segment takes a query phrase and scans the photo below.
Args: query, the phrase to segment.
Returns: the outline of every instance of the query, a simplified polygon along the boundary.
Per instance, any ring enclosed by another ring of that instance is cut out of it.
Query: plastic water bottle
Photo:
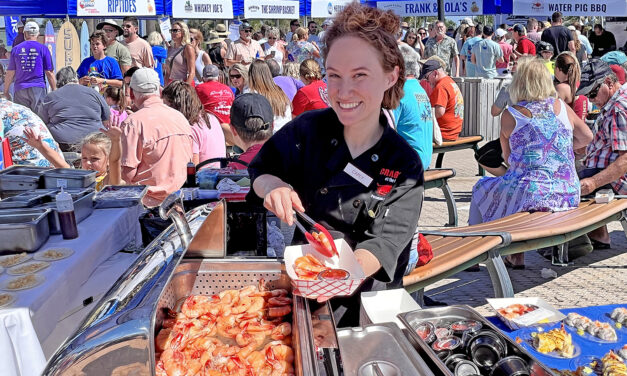
[[[56,205],[63,239],[74,239],[78,237],[78,233],[74,209],[72,196],[64,191],[62,186],[61,192],[56,195]]]

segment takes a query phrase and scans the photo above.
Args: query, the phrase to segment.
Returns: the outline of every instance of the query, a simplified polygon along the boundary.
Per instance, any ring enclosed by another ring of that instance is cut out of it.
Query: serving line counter
[[[130,244],[141,245],[141,233],[138,219],[140,212],[140,205],[126,208],[106,209],[97,209],[78,225],[79,237],[72,240],[64,240],[61,235],[52,235],[38,251],[44,251],[50,248],[71,248],[74,252],[71,256],[51,263],[49,267],[36,273],[46,278],[44,282],[34,288],[12,292],[17,298],[9,307],[0,308],[0,356],[1,374],[7,376],[20,375],[25,376],[41,374],[47,361],[41,345],[55,329],[60,319],[82,307],[82,299],[101,294],[107,291],[109,287],[97,281],[90,281],[88,289],[82,288],[97,267]],[[4,272],[0,277],[0,283],[13,277]],[[56,345],[61,345],[62,337]],[[80,297],[79,291],[85,295]]]

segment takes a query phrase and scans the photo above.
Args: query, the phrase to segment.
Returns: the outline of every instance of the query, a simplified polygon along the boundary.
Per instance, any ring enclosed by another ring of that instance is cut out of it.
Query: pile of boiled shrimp
[[[284,317],[291,313],[292,300],[285,289],[266,290],[262,279],[258,286],[253,285],[237,290],[227,290],[215,295],[191,295],[185,299],[178,313],[170,310],[155,340],[156,356],[156,376],[174,376],[189,375],[212,376],[216,375],[265,376],[294,375],[293,362],[294,356],[291,344],[291,323],[284,321]]]

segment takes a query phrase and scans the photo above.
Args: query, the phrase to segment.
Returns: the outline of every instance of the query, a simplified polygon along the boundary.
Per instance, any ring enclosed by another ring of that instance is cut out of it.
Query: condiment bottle
[[[73,239],[78,237],[78,233],[74,209],[72,196],[64,191],[62,186],[61,192],[56,195],[56,202],[58,215],[63,239]]]
[[[196,185],[196,168],[195,164],[191,161],[187,164],[187,178],[184,187],[195,187]]]

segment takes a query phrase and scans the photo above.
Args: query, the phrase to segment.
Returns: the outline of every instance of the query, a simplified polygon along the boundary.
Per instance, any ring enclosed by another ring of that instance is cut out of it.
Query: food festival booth
[[[46,169],[18,166],[0,171],[0,338],[1,375],[173,375],[182,351],[194,345],[198,361],[184,366],[201,374],[209,360],[203,357],[210,348],[211,362],[222,364],[213,374],[258,374],[275,371],[298,375],[485,375],[561,375],[577,369],[584,374],[626,369],[627,307],[620,305],[558,311],[538,298],[507,298],[490,300],[496,316],[487,319],[466,305],[421,309],[402,289],[398,299],[382,291],[356,309],[364,309],[360,327],[337,329],[329,302],[319,303],[316,298],[351,295],[365,278],[343,239],[310,240],[310,244],[286,247],[282,256],[268,256],[267,213],[245,207],[247,171],[222,168],[200,170],[186,187],[168,197],[157,210],[161,219],[171,224],[148,244],[143,244],[139,220],[145,186],[110,186],[97,193],[93,190],[94,176],[77,170]],[[155,17],[165,14],[178,18],[210,18],[293,19],[305,14],[315,17],[332,16],[348,2],[336,0],[312,2],[247,0],[230,3],[219,0],[145,1],[135,7],[138,17]],[[106,0],[68,2],[65,7],[21,1],[11,1],[32,15],[119,17],[128,14],[127,8],[111,13]],[[78,223],[78,238],[66,241],[59,233],[59,214],[54,201],[62,186],[71,194]],[[496,12],[494,2],[461,1],[445,3],[452,14],[469,15]],[[388,1],[374,4],[406,16],[421,9],[431,15],[437,12],[430,3]],[[259,339],[255,346],[263,358],[256,369],[252,359],[243,364],[234,357],[253,343],[251,338]],[[474,96],[488,89],[473,83]],[[26,13],[5,9],[7,14]]]

